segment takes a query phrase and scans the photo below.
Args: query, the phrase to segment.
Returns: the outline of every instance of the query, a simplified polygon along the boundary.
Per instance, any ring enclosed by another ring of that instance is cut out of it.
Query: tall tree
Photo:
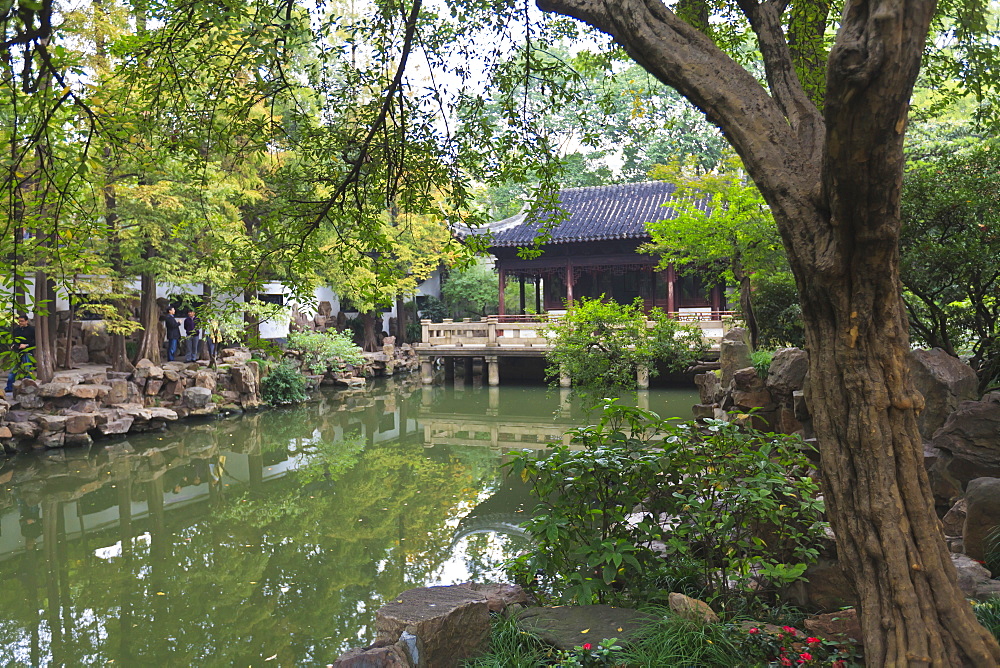
[[[661,268],[672,264],[681,272],[699,272],[714,284],[735,285],[739,288],[740,309],[750,335],[752,346],[757,348],[759,331],[752,293],[751,278],[757,272],[778,272],[785,264],[780,238],[769,208],[754,184],[746,182],[746,175],[737,161],[730,160],[722,172],[692,176],[682,163],[655,166],[651,176],[677,184],[672,205],[673,215],[668,219],[646,223],[652,240],[644,249],[661,257]]]
[[[724,51],[705,28],[686,21],[663,4],[641,0],[539,0],[539,7],[580,19],[611,35],[636,62],[689,99],[723,130],[774,213],[801,296],[811,377],[809,400],[821,452],[825,497],[836,536],[839,557],[858,595],[867,661],[875,665],[993,666],[1000,662],[1000,644],[977,622],[960,589],[934,510],[915,415],[923,403],[909,377],[907,323],[899,276],[900,194],[908,104],[934,11],[931,0],[847,0],[828,57],[823,38],[829,7],[825,2],[741,1],[731,10],[751,26],[763,60],[766,85]]]

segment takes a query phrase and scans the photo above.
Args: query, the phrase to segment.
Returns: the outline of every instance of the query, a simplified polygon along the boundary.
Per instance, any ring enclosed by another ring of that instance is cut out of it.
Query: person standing
[[[198,319],[193,309],[187,309],[187,316],[184,320],[185,333],[187,337],[187,346],[185,362],[196,362],[199,357],[199,350],[202,333]]]
[[[161,316],[166,328],[167,348],[167,361],[173,361],[176,354],[179,342],[181,336],[180,327],[175,317],[175,308],[170,306],[165,315]]]
[[[32,352],[35,347],[35,327],[30,324],[26,315],[20,314],[17,319],[17,323],[12,329],[11,349],[16,355],[13,371],[9,373],[5,389],[6,394],[12,392],[16,378],[30,377],[33,366]]]

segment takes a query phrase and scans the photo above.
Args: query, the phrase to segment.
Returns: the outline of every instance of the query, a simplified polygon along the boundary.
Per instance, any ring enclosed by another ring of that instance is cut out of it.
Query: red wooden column
[[[573,286],[574,282],[573,273],[573,266],[571,260],[567,260],[566,273],[566,294],[567,308],[573,303]]]
[[[677,310],[676,306],[675,289],[676,274],[672,264],[668,266],[666,271],[667,289],[667,313],[675,313]]]
[[[505,315],[505,298],[506,276],[506,270],[501,266],[499,270],[499,301],[498,312],[500,316]]]

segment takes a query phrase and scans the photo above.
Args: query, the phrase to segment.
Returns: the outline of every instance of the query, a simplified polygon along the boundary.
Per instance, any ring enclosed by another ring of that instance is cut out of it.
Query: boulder
[[[195,374],[194,385],[198,387],[206,388],[211,391],[215,391],[217,384],[216,375],[214,372],[207,370],[200,370]]]
[[[518,625],[523,629],[538,636],[541,640],[562,650],[571,651],[576,647],[588,642],[595,645],[603,640],[611,638],[626,642],[637,633],[640,628],[656,618],[651,615],[628,608],[620,608],[607,605],[585,605],[583,606],[566,606],[550,608],[542,607],[530,607],[518,614]]]
[[[124,379],[109,379],[108,383],[109,391],[106,397],[107,403],[112,404],[124,403],[128,397],[128,392],[129,382]]]
[[[70,394],[76,398],[85,399],[95,399],[108,396],[111,391],[111,386],[103,384],[79,384],[71,387]]]
[[[335,668],[410,668],[411,664],[407,656],[407,652],[401,644],[393,644],[385,646],[373,646],[368,648],[352,649],[342,655],[331,665]]]
[[[65,430],[67,434],[83,434],[95,428],[96,424],[96,419],[94,414],[74,414],[66,417],[65,426]]]
[[[721,383],[723,388],[727,388],[732,380],[735,372],[741,369],[752,366],[750,355],[750,348],[747,342],[747,333],[745,329],[739,328],[734,328],[725,334],[720,344],[720,355]]]
[[[993,549],[1000,549],[1000,534],[990,537],[1000,525],[1000,478],[982,477],[969,482],[965,493],[966,513],[962,535],[966,555],[978,561],[985,561],[987,552]],[[996,545],[989,545],[994,541]]]
[[[488,610],[492,613],[505,613],[510,606],[526,607],[529,603],[528,595],[521,586],[512,584],[485,584],[469,582],[458,585],[486,595]]]
[[[957,501],[948,511],[941,520],[944,532],[946,536],[962,536],[967,512],[967,503],[965,497]]]
[[[981,600],[997,596],[1000,592],[1000,581],[993,580],[989,571],[974,559],[967,555],[952,553],[950,556],[958,575],[958,583],[959,587],[967,597]]]
[[[1000,476],[1000,393],[990,393],[980,401],[965,401],[951,414],[930,441],[930,445],[940,451],[937,461],[933,464],[932,473],[963,485],[975,478],[987,476]]]
[[[146,382],[145,391],[146,396],[154,396],[158,395],[163,385],[163,380],[151,378]]]
[[[459,666],[463,659],[474,656],[482,650],[491,630],[486,595],[461,587],[447,587],[427,587],[408,590],[394,598],[376,612],[375,626],[379,639],[395,643],[405,631],[416,637],[417,667],[450,668]]]
[[[852,641],[860,645],[863,639],[859,620],[856,609],[849,608],[844,610],[824,614],[805,620],[803,624],[808,631],[814,635],[825,639],[843,642]]]
[[[40,431],[40,428],[33,422],[8,422],[6,425],[10,432],[12,437],[22,439],[34,439]]]
[[[675,614],[688,620],[708,623],[717,623],[720,619],[707,603],[676,592],[669,593],[669,607]]]
[[[754,367],[747,367],[736,371],[733,376],[732,385],[732,394],[735,407],[743,411],[747,411],[754,408],[768,410],[773,409],[774,405],[771,394],[766,388],[764,379],[760,377]]]
[[[134,422],[135,418],[129,415],[125,415],[118,418],[112,419],[97,427],[99,432],[104,435],[124,434],[128,432]]]
[[[937,430],[944,425],[948,416],[958,408],[961,402],[976,400],[978,391],[978,379],[971,367],[939,348],[928,350],[912,350],[909,356],[909,367],[915,387],[924,398],[925,405],[918,417],[918,425],[923,438],[931,438]]]
[[[721,373],[718,374],[713,371],[708,372],[695,375],[694,380],[699,390],[700,399],[702,404],[711,405],[720,401],[723,391],[721,380]]]
[[[60,448],[64,446],[65,436],[65,432],[43,432],[36,439],[39,444],[46,448]]]
[[[204,387],[192,387],[183,390],[183,399],[185,406],[191,409],[203,409],[207,406],[211,399],[212,391]]]
[[[770,365],[766,382],[766,386],[774,396],[791,397],[794,391],[803,389],[808,371],[808,355],[805,351],[798,348],[783,348],[776,351]]]
[[[65,416],[42,414],[37,417],[37,421],[42,430],[47,431],[61,431],[65,430],[65,425],[68,418]]]
[[[71,394],[72,385],[67,383],[51,382],[39,386],[38,391],[38,395],[42,397],[53,398],[63,397]]]

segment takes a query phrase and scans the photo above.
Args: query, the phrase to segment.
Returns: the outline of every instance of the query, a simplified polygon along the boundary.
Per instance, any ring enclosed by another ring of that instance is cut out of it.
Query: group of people
[[[12,358],[7,362],[11,369],[7,378],[5,393],[10,395],[18,378],[30,378],[34,368],[33,352],[36,344],[35,329],[25,314],[17,315],[16,323],[11,330],[10,349]],[[206,333],[193,309],[187,309],[187,316],[183,319],[184,335],[186,341],[185,362],[194,362],[198,360],[200,345]],[[171,306],[161,318],[165,324],[167,343],[167,361],[174,361],[181,338],[181,325],[175,316],[176,309]],[[206,340],[210,359],[214,357],[218,338],[217,328],[210,328]]]
[[[181,334],[181,326],[176,317],[176,309],[172,305],[161,318],[165,324],[167,345],[166,344],[167,361],[174,361],[181,339],[186,338],[185,362],[196,362],[199,358],[200,344],[206,333],[201,325],[194,309],[188,309],[183,320],[184,338]],[[214,357],[218,336],[210,330],[206,339],[209,357]]]

